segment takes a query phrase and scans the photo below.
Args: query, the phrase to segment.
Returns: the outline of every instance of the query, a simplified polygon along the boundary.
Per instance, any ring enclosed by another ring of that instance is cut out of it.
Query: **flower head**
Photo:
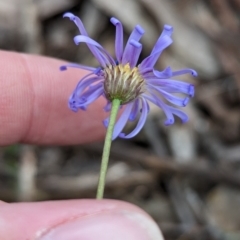
[[[80,35],[74,36],[74,41],[77,45],[80,43],[86,43],[92,53],[98,61],[101,66],[96,68],[77,64],[70,64],[61,66],[60,70],[65,70],[69,67],[74,67],[88,70],[91,72],[80,80],[69,99],[69,106],[71,110],[76,111],[80,109],[86,110],[87,106],[101,96],[104,96],[107,100],[107,104],[103,110],[108,111],[111,109],[111,101],[114,99],[119,99],[122,105],[126,105],[120,117],[116,123],[113,134],[113,140],[117,137],[126,138],[132,138],[141,130],[147,118],[149,107],[148,101],[153,103],[163,110],[166,116],[165,125],[170,125],[174,123],[174,115],[177,116],[184,122],[188,121],[188,116],[182,111],[175,107],[184,107],[188,104],[190,97],[194,97],[194,85],[173,79],[177,76],[189,73],[197,77],[196,71],[189,69],[183,69],[178,71],[174,71],[169,67],[161,71],[154,69],[156,63],[163,50],[169,46],[172,42],[171,36],[173,31],[171,26],[165,25],[163,30],[160,36],[157,40],[149,56],[144,59],[139,65],[137,65],[142,48],[142,44],[139,41],[145,32],[142,27],[137,25],[132,32],[124,49],[123,38],[123,27],[121,22],[115,18],[111,18],[111,22],[116,27],[115,50],[116,59],[111,56],[101,45],[89,37],[81,20],[76,16],[70,13],[66,13],[63,17],[67,17],[74,22],[80,31]],[[135,121],[140,113],[137,125],[133,131],[126,135],[122,131],[128,120]],[[105,127],[108,127],[108,118],[103,121]],[[180,97],[173,94],[180,93],[185,95],[185,97]]]

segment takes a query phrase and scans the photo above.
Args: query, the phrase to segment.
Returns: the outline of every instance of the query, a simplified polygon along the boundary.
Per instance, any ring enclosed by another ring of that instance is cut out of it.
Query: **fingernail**
[[[125,211],[119,212],[113,211],[115,212],[108,212],[95,214],[74,219],[63,223],[49,230],[46,234],[43,235],[38,239],[43,240],[97,240],[163,240],[161,233],[157,225],[151,219],[144,215],[139,213],[133,212],[129,212]]]

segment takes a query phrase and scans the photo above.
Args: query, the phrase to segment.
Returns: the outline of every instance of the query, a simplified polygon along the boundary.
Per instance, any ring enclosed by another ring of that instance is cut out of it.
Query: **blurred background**
[[[89,65],[96,64],[90,52],[84,45],[76,46],[72,40],[78,30],[71,21],[61,18],[64,12],[71,11],[82,19],[90,36],[100,42],[109,52],[113,53],[115,29],[109,22],[110,17],[115,16],[123,22],[126,38],[136,24],[142,25],[146,32],[142,40],[144,48],[141,58],[146,57],[159,35],[165,23],[174,26],[173,44],[161,57],[156,66],[159,70],[169,65],[176,70],[185,67],[193,68],[198,71],[199,77],[194,79],[186,75],[183,79],[196,85],[196,95],[186,109],[191,121],[184,125],[177,121],[174,126],[168,127],[163,126],[164,116],[159,109],[152,107],[146,125],[138,136],[130,140],[115,140],[113,146],[107,180],[105,197],[127,201],[138,205],[150,214],[160,226],[167,240],[240,240],[240,69],[239,18],[240,4],[239,0],[116,0],[0,0],[0,48],[4,49],[45,55]],[[68,146],[64,147],[17,145],[0,148],[0,199],[6,201],[33,201],[84,198],[95,198],[103,142],[79,146]],[[126,131],[130,131],[134,126],[134,122],[126,126]]]

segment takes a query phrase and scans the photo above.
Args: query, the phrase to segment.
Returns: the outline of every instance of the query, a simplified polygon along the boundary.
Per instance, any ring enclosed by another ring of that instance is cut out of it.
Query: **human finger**
[[[5,240],[23,240],[27,239],[44,240],[74,240],[79,239],[98,240],[152,240],[163,240],[161,233],[155,222],[141,209],[131,204],[119,201],[111,200],[69,200],[65,201],[57,201],[30,203],[17,203],[0,205],[0,231],[1,239]]]
[[[78,81],[86,74],[85,70],[73,69],[63,72],[59,72],[59,67],[65,63],[64,61],[38,56],[34,56],[12,52],[0,51],[0,67],[1,65],[0,77],[0,145],[6,145],[20,142],[40,144],[56,144],[60,145],[73,144],[88,142],[102,138],[105,131],[101,121],[107,116],[103,109],[106,100],[100,99],[92,104],[87,111],[81,111],[74,113],[68,109],[67,102]]]

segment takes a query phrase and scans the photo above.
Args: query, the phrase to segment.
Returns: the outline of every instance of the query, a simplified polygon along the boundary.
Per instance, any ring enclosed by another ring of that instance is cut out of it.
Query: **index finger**
[[[94,102],[87,111],[79,111],[77,114],[69,110],[67,104],[69,96],[74,89],[77,83],[86,73],[86,71],[75,69],[63,72],[59,72],[59,67],[65,63],[62,61],[45,57],[22,54],[12,52],[0,51],[0,64],[1,68],[0,75],[0,145],[5,145],[20,142],[40,144],[57,144],[61,145],[82,143],[100,139],[103,137],[105,130],[102,124],[102,120],[107,116],[103,109],[105,102],[102,98]]]

